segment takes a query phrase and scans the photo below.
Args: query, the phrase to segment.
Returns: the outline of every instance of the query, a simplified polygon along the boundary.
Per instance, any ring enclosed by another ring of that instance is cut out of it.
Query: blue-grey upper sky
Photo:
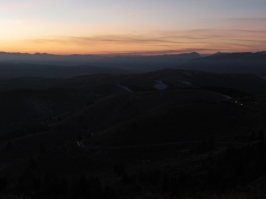
[[[44,52],[60,54],[70,54],[75,53],[90,54],[123,53],[158,54],[170,52],[174,53],[194,51],[205,53],[211,53],[217,51],[261,51],[266,45],[266,0],[260,0],[147,0],[129,0],[125,1],[119,0],[44,0],[40,1],[34,0],[10,0],[0,2],[0,41],[1,51],[37,52]]]

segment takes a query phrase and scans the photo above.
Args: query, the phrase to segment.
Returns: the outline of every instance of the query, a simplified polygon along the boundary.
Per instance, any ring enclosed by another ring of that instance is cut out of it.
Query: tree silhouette
[[[129,177],[127,173],[128,172],[125,172],[122,177],[121,183],[122,182],[124,184],[130,184],[130,182],[131,182]]]
[[[41,155],[45,155],[47,151],[46,148],[46,147],[42,142],[40,145],[39,151]]]
[[[7,151],[11,151],[13,149],[13,145],[11,141],[8,141],[6,145],[6,147]]]
[[[169,179],[167,175],[165,173],[162,179],[162,185],[161,189],[162,193],[166,193],[168,191],[169,187]]]
[[[55,172],[53,171],[48,171],[45,176],[43,182],[43,186],[44,194],[51,195],[55,195],[59,193],[58,184],[59,186],[59,181],[57,176]]]
[[[104,188],[102,196],[103,199],[114,199],[115,197],[115,192],[114,191],[110,186],[106,185]]]
[[[134,132],[135,131],[137,130],[137,123],[135,122],[133,122],[131,128]]]
[[[33,179],[33,177],[31,169],[28,167],[26,167],[22,175],[19,179],[18,184],[18,190],[23,193],[27,193],[34,188]]]
[[[125,168],[124,163],[121,162],[119,165],[117,163],[114,167],[114,173],[118,175],[119,176],[123,176],[126,172]]]
[[[82,137],[80,133],[78,133],[76,140],[79,141],[83,140],[82,139]]]
[[[143,183],[144,182],[146,177],[144,172],[142,171],[141,170],[138,174],[138,180]]]
[[[256,140],[256,135],[254,131],[252,131],[251,135],[249,137],[249,142],[252,142]]]
[[[79,192],[78,195],[82,197],[88,197],[89,193],[89,184],[87,179],[85,175],[81,175],[80,180],[79,178],[79,182],[78,185],[79,183],[78,192]]]
[[[32,156],[29,161],[29,166],[28,164],[29,169],[33,170],[34,169],[38,166],[37,165],[35,160]]]
[[[215,142],[213,137],[212,136],[209,140],[207,145],[209,145],[207,147],[208,151],[211,151],[215,149]]]
[[[0,192],[2,192],[7,188],[9,183],[8,184],[8,180],[4,177],[2,178],[0,178]]]
[[[60,180],[58,187],[58,193],[63,196],[66,196],[68,192],[69,187],[68,183],[64,177]]]
[[[101,184],[99,178],[97,177],[92,176],[90,179],[91,195],[92,198],[98,199],[102,198],[102,193]]]
[[[34,190],[39,192],[41,189],[42,183],[41,182],[41,178],[35,178],[37,177],[33,178],[33,188]]]
[[[258,134],[258,140],[260,141],[264,141],[265,137],[263,131],[261,129]]]

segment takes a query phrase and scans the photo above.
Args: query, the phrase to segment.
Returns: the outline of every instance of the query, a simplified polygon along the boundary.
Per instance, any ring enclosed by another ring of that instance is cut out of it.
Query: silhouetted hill
[[[265,84],[265,79],[261,78],[256,75],[252,74],[220,74],[210,73],[195,71],[190,71],[182,70],[170,69],[168,70],[163,70],[146,73],[140,74],[129,75],[119,81],[120,84],[126,87],[134,86],[138,86],[138,88],[143,90],[158,89],[172,89],[191,88],[214,87],[227,88],[242,91],[249,94],[265,94],[266,85]],[[166,88],[162,87],[166,85]]]
[[[33,77],[18,77],[20,78],[9,79],[5,79],[7,80],[1,79],[0,82],[0,92],[6,91],[9,90],[24,89],[22,88],[31,89],[40,89],[49,88],[63,84],[67,81],[67,79],[57,78],[51,78]]]
[[[205,91],[189,90],[179,90],[177,91],[164,91],[160,92],[156,91],[152,92],[144,92],[130,93],[121,95],[117,95],[104,98],[87,107],[78,110],[72,114],[67,114],[62,116],[63,120],[59,122],[55,120],[55,125],[62,125],[63,128],[68,129],[72,129],[81,128],[90,129],[93,131],[97,131],[107,129],[122,122],[129,120],[133,118],[141,115],[146,114],[151,111],[155,111],[159,108],[168,107],[173,107],[176,105],[180,105],[190,103],[195,103],[204,101],[209,102],[214,102],[225,98],[220,95]],[[51,126],[53,123],[51,121]]]
[[[26,64],[11,64],[3,63],[1,64],[0,65],[0,79],[6,79],[22,77],[35,77],[58,78],[69,78],[77,76],[93,74],[104,73],[112,73],[119,74],[123,73],[125,74],[129,72],[125,69],[121,69],[114,67],[105,67],[85,65],[73,66],[48,65]]]
[[[160,90],[167,89],[169,90],[187,88],[209,88],[213,87],[236,90],[248,94],[265,94],[265,79],[253,74],[222,74],[210,73],[195,71],[190,71],[171,69],[163,70],[139,74],[115,74],[105,73],[79,76],[72,78],[65,79],[61,78],[49,78],[27,77],[4,80],[0,80],[0,91],[16,89],[29,88],[39,89],[56,87],[59,88],[80,88],[90,90],[91,93],[95,89],[99,93],[102,88],[102,96],[106,92],[108,92],[108,85],[112,85],[126,92]]]
[[[266,101],[265,92],[266,80],[254,74],[218,74],[189,70],[167,69],[139,74],[116,74],[106,73],[78,76],[71,78],[45,78],[29,77],[1,80],[0,108],[0,198],[93,198],[97,199],[144,198],[260,198],[266,197],[265,189],[266,157],[265,130]]]
[[[30,123],[34,123],[71,110],[89,105],[94,101],[103,98],[119,94],[134,93],[138,92],[142,93],[154,91],[161,91],[165,90],[174,91],[181,91],[188,88],[194,92],[198,90],[205,90],[217,93],[225,99],[229,99],[233,97],[239,97],[252,95],[265,94],[266,86],[266,80],[251,74],[218,74],[193,71],[188,71],[172,69],[164,70],[140,74],[129,74],[125,75],[104,73],[84,76],[79,76],[67,79],[57,78],[53,79],[49,78],[34,78],[28,77],[5,80],[0,80],[0,86],[1,90],[0,97],[0,101],[3,107],[1,110],[1,119],[0,126],[4,126],[2,132],[20,125]],[[109,115],[108,113],[94,112],[104,115]],[[108,103],[105,109],[110,110]],[[80,126],[78,122],[75,126]]]
[[[266,66],[265,68],[266,61],[266,57],[265,53],[261,52],[256,52],[258,53],[218,53],[210,56],[197,59],[193,60],[188,63],[185,64],[180,68],[188,70],[193,70],[209,72],[222,73],[250,73],[259,75],[264,76],[266,73]]]

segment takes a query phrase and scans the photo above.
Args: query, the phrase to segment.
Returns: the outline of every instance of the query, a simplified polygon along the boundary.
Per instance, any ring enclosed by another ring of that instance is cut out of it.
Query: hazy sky
[[[266,50],[266,0],[126,0],[14,0],[0,1],[0,51],[15,52],[43,52],[59,54],[108,54],[112,53],[141,54],[181,53],[195,51],[202,53],[212,53],[218,51],[226,52],[237,51],[259,51]]]

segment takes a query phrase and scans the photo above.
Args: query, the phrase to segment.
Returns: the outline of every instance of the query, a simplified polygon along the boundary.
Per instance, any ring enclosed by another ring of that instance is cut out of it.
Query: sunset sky
[[[9,0],[0,2],[0,51],[11,52],[22,52],[33,53],[37,52],[59,54],[170,54],[196,51],[203,54],[213,53],[219,51],[225,52],[240,51],[261,51],[266,50],[266,0],[144,0],[51,0]]]

